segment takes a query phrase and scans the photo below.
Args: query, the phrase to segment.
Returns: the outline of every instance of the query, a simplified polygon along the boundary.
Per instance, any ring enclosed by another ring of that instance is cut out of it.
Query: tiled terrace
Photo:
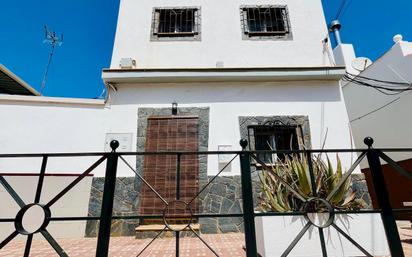
[[[202,238],[221,256],[246,256],[242,247],[244,243],[244,234],[222,234],[220,235],[202,235]],[[111,237],[109,256],[118,257],[127,257],[136,256],[152,239],[136,239],[133,237]],[[70,257],[75,257],[80,256],[84,257],[89,256],[95,256],[96,242],[96,238],[86,238],[82,239],[65,239],[57,240]],[[192,237],[185,237],[180,239],[180,257],[194,257],[199,256],[204,257],[215,256],[198,238]],[[158,238],[139,256],[144,257],[162,257],[175,256],[175,238]],[[32,247],[31,256],[40,257],[53,257],[57,255],[48,243],[44,240],[38,241],[34,240]],[[9,257],[22,257],[26,241],[14,242],[13,241],[2,250],[0,250],[0,256]]]
[[[245,243],[243,234],[223,234],[217,235],[201,235],[220,256],[230,257],[245,256],[245,253],[241,246]],[[133,237],[112,237],[110,247],[110,256],[117,257],[125,257],[136,256],[145,246],[152,239],[142,239],[138,240]],[[85,238],[83,239],[70,239],[58,240],[61,245],[70,257],[75,257],[80,256],[84,257],[89,256],[95,256],[96,238]],[[149,257],[164,257],[175,256],[175,242],[174,238],[159,238],[154,241],[152,245],[143,252],[140,256]],[[180,248],[180,257],[195,257],[200,256],[205,257],[214,256],[198,238],[190,238],[186,237],[181,239]],[[32,247],[31,256],[40,257],[58,256],[45,240],[34,240]],[[13,241],[0,252],[0,256],[15,257],[21,257],[23,254],[25,243],[24,241]],[[412,229],[402,229],[400,232],[406,256],[412,256]]]

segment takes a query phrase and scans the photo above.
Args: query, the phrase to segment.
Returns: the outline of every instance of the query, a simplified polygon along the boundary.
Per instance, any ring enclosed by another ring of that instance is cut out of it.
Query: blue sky
[[[101,68],[109,67],[117,19],[119,0],[44,0],[40,1],[26,0],[2,1],[0,12],[0,22],[2,32],[0,38],[0,62],[6,66],[35,88],[39,90],[48,56],[49,48],[43,41],[44,35],[42,26],[47,25],[53,30],[59,33],[64,31],[64,44],[57,49],[50,68],[47,84],[43,95],[50,96],[57,96],[95,98],[101,94],[103,87],[101,76]],[[392,36],[398,33],[403,34],[405,40],[412,41],[412,21],[409,14],[412,9],[412,0],[395,0],[390,2],[379,0],[347,0],[349,4],[347,10],[340,19],[343,26],[341,33],[343,41],[347,43],[353,43],[358,56],[366,56],[374,60],[392,46]],[[323,3],[327,21],[330,22],[335,16],[342,0],[323,0]]]

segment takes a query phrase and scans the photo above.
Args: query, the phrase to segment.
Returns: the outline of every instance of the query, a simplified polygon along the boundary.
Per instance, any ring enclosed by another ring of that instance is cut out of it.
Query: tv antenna
[[[60,37],[56,35],[56,32],[48,30],[47,26],[44,26],[45,34],[45,38],[43,41],[43,43],[51,44],[49,45],[51,46],[47,64],[45,70],[40,90],[40,94],[42,94],[44,89],[46,85],[47,78],[49,69],[56,46],[61,46],[63,42],[63,35],[62,33]]]

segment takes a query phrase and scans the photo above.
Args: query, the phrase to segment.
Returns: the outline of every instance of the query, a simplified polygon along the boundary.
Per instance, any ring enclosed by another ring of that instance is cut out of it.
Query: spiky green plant
[[[301,211],[304,203],[280,181],[282,180],[287,183],[294,190],[306,199],[314,196],[312,191],[311,184],[312,184],[309,169],[308,161],[305,156],[299,155],[286,156],[285,161],[278,160],[275,165],[271,165],[269,169],[260,173],[261,187],[262,191],[261,196],[260,209],[263,211],[286,212],[291,211]],[[314,182],[318,197],[325,199],[336,187],[337,189],[334,195],[329,201],[336,209],[347,210],[354,210],[362,208],[365,206],[364,200],[356,198],[356,192],[350,189],[352,182],[350,176],[344,183],[338,186],[344,175],[339,157],[337,155],[337,164],[335,170],[328,157],[326,162],[318,156],[312,158],[314,178]]]

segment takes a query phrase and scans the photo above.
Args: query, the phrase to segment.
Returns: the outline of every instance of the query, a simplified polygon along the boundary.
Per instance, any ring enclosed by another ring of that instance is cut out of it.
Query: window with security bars
[[[277,150],[299,150],[299,139],[303,137],[301,137],[302,131],[300,126],[290,125],[254,125],[248,127],[249,133],[249,137],[254,137],[248,140],[255,143],[251,147],[252,149],[257,151],[262,150],[274,151]],[[258,153],[258,159],[266,164],[273,164],[279,161],[284,161],[289,154],[277,153],[279,154],[265,153]]]
[[[289,34],[289,25],[287,9],[285,6],[280,7],[278,6],[263,6],[259,7],[243,7],[241,10],[243,25],[243,33],[249,37],[281,37],[285,36]]]
[[[159,39],[162,38],[192,38],[196,39],[199,34],[200,22],[199,8],[155,8],[153,16],[152,31],[152,37]]]

